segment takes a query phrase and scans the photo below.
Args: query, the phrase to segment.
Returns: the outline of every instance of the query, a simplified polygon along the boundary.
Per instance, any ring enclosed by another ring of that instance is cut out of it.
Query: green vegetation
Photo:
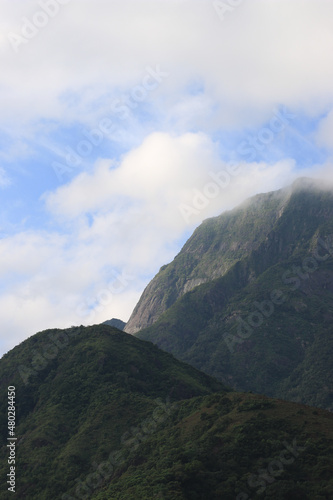
[[[160,271],[146,288],[125,328],[129,333],[134,333],[138,330],[148,326],[177,301],[183,294],[199,284],[223,276],[231,269],[234,264],[258,247],[278,218],[288,196],[287,192],[279,192],[266,195],[258,195],[253,198],[251,203],[247,202],[235,209],[213,218],[207,219],[193,234],[186,243],[181,251],[170,264],[161,267]]]
[[[227,395],[219,394],[191,399],[180,404],[161,430],[150,437],[130,456],[111,482],[92,498],[99,500],[107,500],[111,498],[117,500],[154,499],[201,499],[224,500],[245,499],[287,499],[312,500],[333,498],[333,481],[331,474],[333,463],[333,428],[332,423],[333,415],[320,409],[315,415],[312,408],[279,401],[273,401],[256,395],[231,393]]]
[[[38,333],[12,350],[2,358],[0,363],[1,397],[1,441],[2,447],[0,463],[1,484],[6,485],[7,463],[7,386],[13,384],[16,388],[17,438],[18,462],[17,494],[19,498],[47,500],[61,498],[61,494],[73,489],[76,479],[86,477],[92,470],[92,463],[99,464],[107,459],[112,452],[124,448],[121,439],[124,434],[149,419],[154,424],[153,416],[158,414],[158,408],[168,416],[169,406],[180,400],[224,390],[222,384],[195,369],[176,360],[169,354],[161,351],[151,343],[143,342],[127,334],[106,325],[98,325],[90,327],[80,327],[67,330],[51,330]],[[18,367],[36,367],[36,355],[49,352],[50,338],[56,339],[57,344],[65,343],[63,333],[67,336],[68,344],[64,347],[54,351],[55,357],[46,361],[44,369],[35,370],[25,385],[18,371]],[[1,498],[10,498],[4,494]]]
[[[313,189],[294,190],[279,212],[279,217],[275,219],[277,203],[281,199],[276,192],[253,198],[248,204],[220,217],[225,222],[232,216],[232,227],[224,235],[216,230],[213,238],[218,238],[221,260],[230,252],[239,230],[243,236],[243,248],[248,244],[250,250],[242,255],[235,253],[239,259],[228,269],[223,276],[198,286],[178,299],[151,327],[142,330],[137,334],[139,338],[152,341],[163,349],[173,353],[176,357],[217,378],[237,390],[255,392],[329,409],[333,409],[332,363],[333,353],[332,327],[333,309],[333,196],[330,192]],[[218,223],[218,218],[204,222],[185,246],[194,256],[198,244],[198,256],[202,255],[203,242],[207,234],[212,239],[211,228]],[[279,290],[283,298],[282,303],[266,304],[271,301],[274,290]],[[251,242],[258,233],[259,226],[263,231],[255,248]],[[211,252],[210,248],[201,260],[210,261]],[[273,223],[269,229],[262,222]],[[328,250],[322,246],[323,241]]]
[[[17,497],[29,500],[67,500],[81,498],[96,500],[167,499],[230,499],[260,498],[316,500],[332,498],[333,435],[332,412],[252,394],[243,394],[230,391],[218,381],[175,359],[155,346],[106,325],[97,325],[92,327],[40,332],[5,355],[0,362],[2,416],[6,415],[6,394],[8,384],[16,386],[17,428]],[[69,340],[43,368],[36,371],[25,384],[18,373],[18,366],[28,365],[37,353],[46,353],[51,338],[64,341]],[[1,482],[6,485],[7,463],[7,422],[1,417]],[[10,498],[9,492],[2,488],[0,498]]]

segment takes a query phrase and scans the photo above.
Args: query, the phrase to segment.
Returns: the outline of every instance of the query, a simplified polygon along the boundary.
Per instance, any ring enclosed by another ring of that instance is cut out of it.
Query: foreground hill
[[[18,498],[45,500],[62,498],[62,494],[74,487],[76,479],[87,476],[93,469],[93,463],[101,464],[111,455],[124,447],[124,438],[131,434],[133,439],[145,428],[147,433],[168,416],[173,403],[180,400],[223,390],[223,385],[193,368],[178,361],[152,344],[144,342],[107,325],[98,325],[90,327],[79,327],[66,330],[51,330],[38,333],[10,351],[0,361],[1,425],[1,498],[11,498],[5,488],[9,466],[7,462],[7,386],[16,386],[17,485],[16,492]]]
[[[205,222],[199,227],[178,256],[151,283],[161,283],[161,275],[172,269],[173,281],[160,289],[156,299],[173,295],[179,281],[186,282],[193,272],[185,266],[181,275],[177,270],[178,263],[190,253],[192,260],[198,256],[198,267],[214,270],[219,259],[223,268],[223,275],[199,285],[178,297],[150,326],[137,333],[138,338],[149,340],[183,360],[239,390],[252,391],[326,408],[333,409],[333,258],[333,194],[310,181],[300,180],[289,189],[254,197],[237,209]],[[235,252],[233,263],[231,257],[233,248]],[[227,259],[230,267],[224,267]]]
[[[262,498],[315,500],[332,498],[333,435],[332,414],[326,411],[251,394],[237,394],[210,377],[175,359],[152,344],[141,341],[106,324],[62,330],[50,330],[36,334],[5,355],[0,362],[1,420],[1,499],[13,498],[6,488],[8,468],[7,427],[7,386],[16,386],[16,497],[30,500],[117,499],[121,500],[140,499],[235,499]]]

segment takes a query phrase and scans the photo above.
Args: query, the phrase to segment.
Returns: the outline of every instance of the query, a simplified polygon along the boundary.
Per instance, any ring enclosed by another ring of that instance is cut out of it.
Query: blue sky
[[[47,328],[96,323],[115,317],[127,320],[146,285],[162,265],[172,260],[197,225],[203,220],[235,206],[249,196],[283,187],[301,175],[314,176],[332,184],[333,84],[332,66],[333,50],[333,3],[323,0],[253,0],[234,3],[194,0],[133,0],[115,1],[70,0],[2,1],[0,8],[0,204],[0,319],[2,327],[0,354],[34,333]]]

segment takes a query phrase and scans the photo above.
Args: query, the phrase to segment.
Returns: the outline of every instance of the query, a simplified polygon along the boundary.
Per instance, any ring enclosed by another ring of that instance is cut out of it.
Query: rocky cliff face
[[[145,289],[126,326],[124,331],[133,334],[155,323],[161,315],[177,301],[181,296],[202,284],[225,275],[237,261],[241,260],[259,247],[266,239],[271,239],[274,245],[274,234],[270,231],[282,215],[288,204],[292,195],[301,190],[314,189],[314,181],[302,178],[296,181],[291,187],[274,192],[257,195],[248,200],[240,206],[217,217],[207,219],[198,227],[179,253],[171,263],[162,267],[158,273]],[[280,244],[284,248],[282,240]]]
[[[235,247],[234,242],[240,240],[242,247],[238,260],[220,277],[198,286],[178,299],[154,324],[138,332],[137,337],[150,341],[184,361],[230,385],[236,390],[261,392],[267,395],[333,409],[332,365],[333,349],[333,192],[304,182],[298,182],[291,189],[274,196],[267,194],[250,200],[244,213],[242,208],[235,211],[234,231],[226,241],[222,233],[219,246],[225,245],[226,253]],[[242,218],[243,241],[237,231],[237,225]],[[257,229],[251,214],[256,214],[259,226],[264,230]],[[272,224],[264,226],[269,219]],[[204,253],[202,260],[208,257]]]

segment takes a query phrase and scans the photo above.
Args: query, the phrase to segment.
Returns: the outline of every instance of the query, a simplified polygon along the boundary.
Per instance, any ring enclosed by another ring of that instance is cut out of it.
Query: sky
[[[40,330],[98,323],[114,317],[127,321],[145,286],[163,265],[171,261],[197,226],[206,218],[216,216],[255,194],[280,189],[302,175],[333,182],[333,2],[329,0],[69,0],[0,0],[0,355]]]

